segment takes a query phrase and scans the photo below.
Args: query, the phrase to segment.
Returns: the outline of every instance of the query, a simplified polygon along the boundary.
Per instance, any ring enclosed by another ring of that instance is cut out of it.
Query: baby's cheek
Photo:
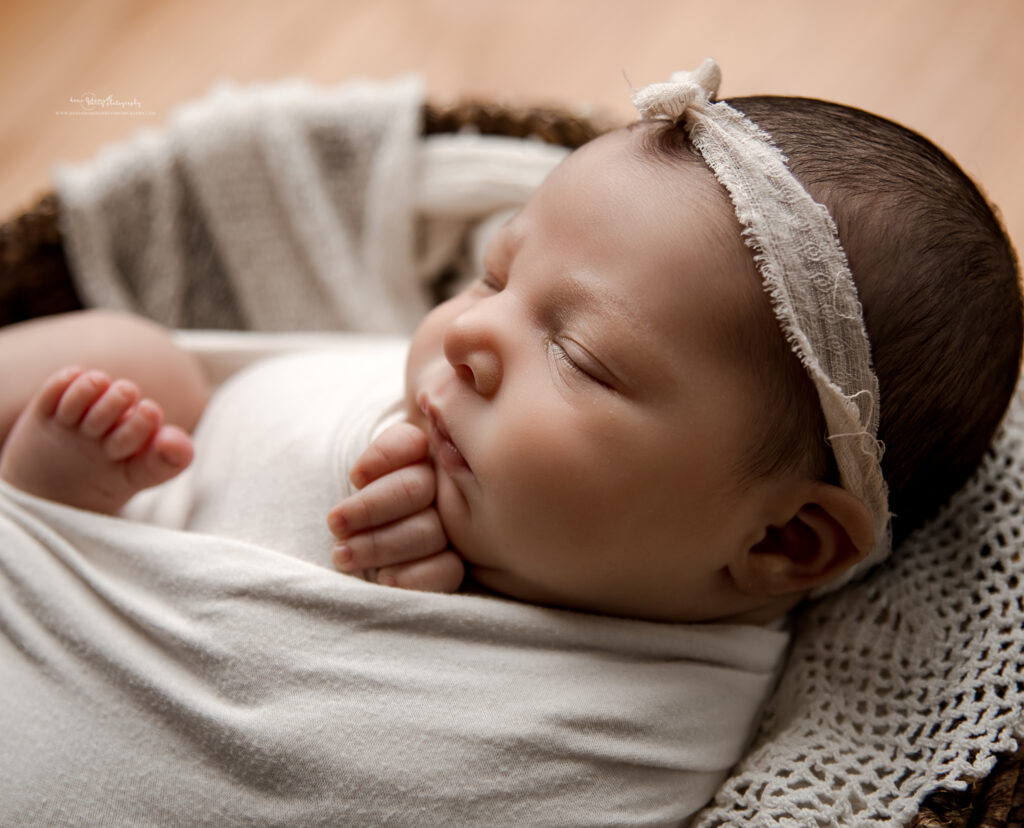
[[[549,451],[509,456],[509,466],[514,467],[492,491],[488,506],[493,508],[497,525],[520,544],[529,545],[533,550],[592,546],[601,540],[603,525],[609,518],[614,506],[614,483],[606,474],[587,465],[576,465],[552,446]]]

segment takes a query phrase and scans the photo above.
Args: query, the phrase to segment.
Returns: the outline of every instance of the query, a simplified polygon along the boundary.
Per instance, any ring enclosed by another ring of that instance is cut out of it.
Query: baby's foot
[[[50,377],[25,408],[6,439],[0,458],[0,477],[26,492],[74,507],[114,515],[136,492],[171,479],[191,462],[193,451],[190,435],[175,426],[163,425],[163,410],[150,399],[140,399],[139,389],[131,382],[123,379],[113,381],[103,372],[66,368]]]

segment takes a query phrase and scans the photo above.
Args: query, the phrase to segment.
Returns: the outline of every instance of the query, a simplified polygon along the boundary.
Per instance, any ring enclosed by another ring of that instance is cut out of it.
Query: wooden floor
[[[0,0],[0,218],[20,210],[49,188],[53,162],[87,160],[105,143],[162,123],[176,103],[202,95],[215,79],[268,80],[297,75],[330,84],[359,74],[384,78],[407,72],[421,72],[433,99],[476,97],[599,108],[624,119],[630,115],[628,87],[666,78],[674,69],[694,67],[706,54],[716,56],[724,70],[723,94],[786,93],[835,99],[885,114],[925,133],[955,156],[1000,207],[1017,246],[1024,246],[1024,91],[1024,0],[500,0],[87,0]],[[89,116],[62,114],[82,109],[72,99],[88,94],[138,103],[142,114]]]

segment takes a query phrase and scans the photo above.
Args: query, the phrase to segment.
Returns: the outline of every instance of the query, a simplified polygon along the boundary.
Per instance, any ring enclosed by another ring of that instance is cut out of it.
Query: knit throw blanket
[[[427,286],[445,272],[471,264],[489,215],[520,203],[557,158],[531,141],[488,143],[465,135],[426,141],[416,138],[417,85],[405,83],[324,91],[295,84],[250,90],[224,89],[176,114],[165,132],[144,136],[78,169],[65,169],[57,176],[68,246],[79,289],[92,304],[136,309],[172,326],[408,331],[429,304]],[[983,467],[936,519],[905,542],[882,568],[798,614],[793,651],[753,748],[696,821],[698,825],[892,825],[909,821],[923,798],[936,787],[960,788],[991,770],[997,753],[1015,748],[1024,709],[1024,613],[1019,596],[1024,564],[1024,408],[1019,397]],[[397,791],[407,784],[409,752],[396,742],[388,770]],[[500,702],[505,692],[503,673],[478,674],[479,692]],[[524,749],[543,752],[545,734],[540,730],[522,734]],[[126,693],[146,678],[140,673],[124,677]],[[300,671],[319,669],[315,658],[294,665]],[[624,825],[632,820],[621,814],[604,821]],[[428,681],[421,692],[446,692]]]
[[[174,328],[257,330],[339,330],[392,333],[410,333],[432,304],[432,285],[459,265],[473,267],[474,229],[504,208],[519,206],[567,151],[538,142],[456,135],[418,141],[422,95],[420,81],[410,78],[390,84],[356,83],[322,89],[299,81],[241,89],[222,83],[206,98],[174,111],[166,130],[139,133],[130,143],[108,148],[89,164],[55,169],[63,235],[76,286],[87,305],[133,310]]]

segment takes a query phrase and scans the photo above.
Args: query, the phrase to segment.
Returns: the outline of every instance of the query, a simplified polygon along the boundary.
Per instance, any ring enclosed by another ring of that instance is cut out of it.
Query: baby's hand
[[[421,430],[409,423],[400,423],[386,429],[365,451],[356,463],[350,475],[351,482],[359,491],[333,508],[328,516],[328,526],[339,541],[334,550],[334,564],[342,572],[352,574],[367,569],[369,578],[381,584],[428,591],[455,592],[464,577],[464,563],[450,547],[434,502],[436,494],[435,472],[429,460],[427,438]]]

